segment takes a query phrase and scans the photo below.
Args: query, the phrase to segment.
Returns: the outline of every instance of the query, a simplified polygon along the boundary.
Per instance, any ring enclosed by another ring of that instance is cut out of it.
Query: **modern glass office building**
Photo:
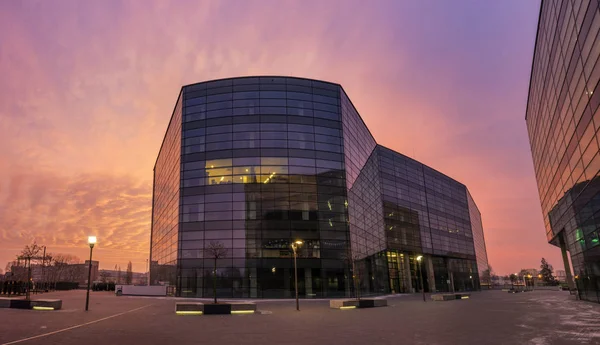
[[[377,144],[340,85],[308,79],[281,77],[243,77],[204,82],[182,87],[155,166],[151,242],[151,282],[174,285],[177,296],[211,297],[214,273],[217,278],[217,295],[225,297],[267,298],[293,297],[295,287],[292,242],[302,240],[297,259],[299,294],[305,298],[353,296],[359,288],[362,295],[419,291],[422,285],[426,291],[449,291],[476,290],[480,287],[479,272],[488,268],[480,213],[464,185],[416,161]],[[228,254],[215,263],[207,247],[219,243]]]
[[[526,120],[548,242],[561,248],[568,282],[572,287],[574,277],[581,299],[600,302],[600,246],[598,234],[600,223],[600,184],[598,175],[600,168],[599,143],[597,133],[600,126],[600,90],[597,85],[600,78],[600,13],[598,1],[542,1],[531,76],[526,116]],[[573,273],[569,266],[568,253],[572,261]]]

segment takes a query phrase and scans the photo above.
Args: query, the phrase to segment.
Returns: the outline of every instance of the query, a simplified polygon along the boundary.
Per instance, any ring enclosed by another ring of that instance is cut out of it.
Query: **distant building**
[[[89,267],[89,260],[87,260],[83,263],[56,265],[51,265],[31,264],[31,278],[34,283],[39,283],[46,282],[50,283],[63,282],[76,282],[80,285],[86,285],[87,283]],[[11,267],[11,271],[6,274],[6,280],[26,281],[28,273],[26,267],[13,265]],[[99,261],[92,261],[91,281],[97,280],[99,268]]]
[[[119,284],[126,284],[127,271],[121,271],[119,279],[119,270],[107,270],[103,269],[99,271],[99,275],[95,281],[98,282],[114,283]],[[147,279],[147,274],[140,272],[132,272],[132,285],[146,285]]]
[[[556,270],[555,272],[555,276],[558,281],[562,282],[566,282],[566,274],[565,270]]]
[[[521,275],[521,273],[525,273],[527,275],[532,275],[530,276],[534,277],[538,275],[538,270],[534,268],[529,268],[527,269],[522,269],[519,275]]]
[[[491,277],[491,285],[494,286],[501,286],[508,285],[512,283],[510,279],[506,277],[502,276],[497,276],[495,275]]]

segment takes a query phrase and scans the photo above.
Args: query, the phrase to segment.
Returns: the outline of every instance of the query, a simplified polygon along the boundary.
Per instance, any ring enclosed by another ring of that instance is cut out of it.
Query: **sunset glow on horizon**
[[[282,1],[275,3],[264,1],[106,1],[88,2],[68,1],[5,1],[0,4],[0,220],[0,270],[32,241],[46,245],[49,252],[74,254],[85,261],[88,235],[98,236],[94,254],[102,269],[124,268],[131,259],[134,271],[145,271],[150,237],[153,167],[181,86],[210,79],[254,75],[280,75],[321,79],[341,84],[358,110],[377,142],[423,163],[467,185],[482,214],[489,261],[495,272],[502,275],[528,268],[538,268],[543,256],[557,269],[563,268],[559,249],[547,244],[524,119],[540,2],[420,1]]]

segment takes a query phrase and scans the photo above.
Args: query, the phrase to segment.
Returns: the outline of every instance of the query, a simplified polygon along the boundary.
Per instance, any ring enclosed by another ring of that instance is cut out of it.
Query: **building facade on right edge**
[[[600,160],[598,130],[600,126],[600,90],[597,85],[600,78],[600,10],[598,0],[564,1],[542,1],[535,46],[526,114],[526,120],[541,204],[548,242],[561,248],[565,269],[565,278],[571,287],[576,284],[580,299],[600,302],[600,241],[598,236],[600,224]],[[568,257],[569,253],[573,268],[571,273]]]

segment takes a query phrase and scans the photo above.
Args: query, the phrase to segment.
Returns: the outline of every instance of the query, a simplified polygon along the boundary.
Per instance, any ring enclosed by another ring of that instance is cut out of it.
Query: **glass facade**
[[[171,285],[175,285],[178,250],[178,234],[180,201],[180,171],[181,149],[182,109],[182,97],[180,93],[159,153],[154,170],[153,197],[150,256],[150,273],[155,281]]]
[[[600,160],[597,132],[600,127],[600,91],[597,86],[600,76],[600,40],[598,36],[600,29],[600,9],[597,1],[565,1],[542,1],[530,83],[526,120],[548,242],[561,247],[569,283],[574,276],[581,298],[593,301],[600,302],[600,249],[598,241],[598,227],[600,223],[600,205],[597,185]],[[567,256],[570,252],[574,272],[571,274]]]
[[[470,219],[472,229],[473,239],[478,271],[482,284],[491,285],[490,276],[490,272],[487,274],[483,273],[489,269],[488,260],[482,221],[480,212],[468,190],[467,191],[468,203]]]
[[[304,298],[353,296],[359,288],[362,294],[377,294],[415,291],[411,288],[395,289],[390,282],[413,279],[410,286],[418,286],[417,266],[428,281],[454,279],[457,290],[478,288],[473,240],[464,242],[465,233],[445,233],[439,243],[432,240],[428,217],[412,206],[413,198],[424,199],[425,190],[407,189],[408,204],[386,199],[384,177],[387,156],[403,156],[377,145],[351,102],[339,85],[315,80],[281,77],[245,77],[212,81],[184,86],[156,163],[152,227],[152,283],[165,282],[175,286],[177,296],[208,297],[213,295],[212,282],[216,274],[218,296],[226,297],[257,298],[285,298],[294,296],[294,270],[291,243],[302,239],[303,244],[298,251],[298,290]],[[433,201],[438,196],[435,181],[442,175],[407,158],[423,172],[431,175]],[[404,218],[384,217],[384,211],[392,211],[414,217],[417,223],[404,228]],[[461,215],[447,215],[454,225],[466,219],[465,232],[470,233],[469,212],[461,209]],[[226,249],[227,255],[214,261],[208,248],[217,242]],[[468,207],[464,186],[446,177],[462,191],[462,206]],[[460,271],[469,269],[471,285],[464,284]],[[399,256],[406,257],[409,267],[395,265]],[[415,260],[417,254],[428,255],[421,265]],[[434,260],[443,276],[434,274]],[[399,226],[393,231],[386,231],[388,226]]]
[[[469,213],[468,192],[464,185],[416,161],[382,146],[377,146],[380,179],[384,212],[384,230],[387,243],[388,256],[395,255],[397,259],[391,269],[408,272],[403,279],[402,274],[391,287],[392,291],[408,292],[412,289],[420,290],[420,281],[419,272],[423,277],[425,291],[454,291],[477,290],[480,286],[474,245],[473,230]],[[420,271],[413,261],[418,255],[424,255]],[[488,260],[484,247],[480,255]]]

